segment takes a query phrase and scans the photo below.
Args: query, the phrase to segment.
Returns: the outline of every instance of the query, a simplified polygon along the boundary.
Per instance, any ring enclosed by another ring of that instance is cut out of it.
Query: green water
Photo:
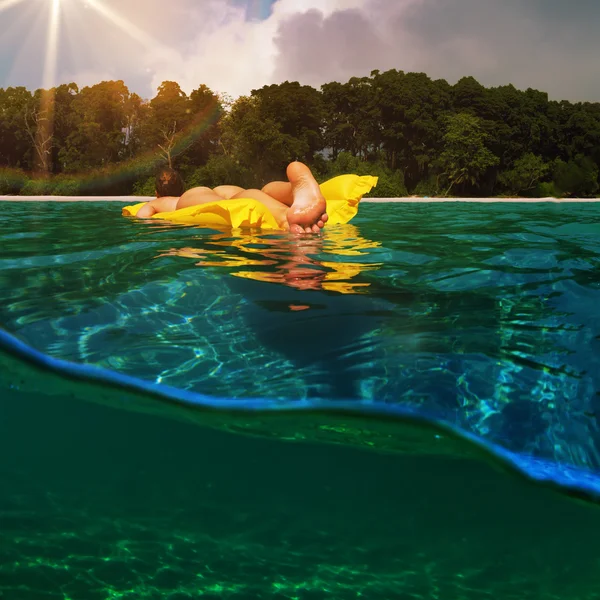
[[[598,467],[598,377],[600,209],[593,205],[365,205],[352,225],[329,228],[321,238],[298,241],[278,234],[234,234],[122,219],[114,205],[9,204],[0,236],[0,324],[36,348],[57,357],[94,364],[152,381],[231,398],[343,398],[412,405],[511,450],[596,471]],[[3,390],[0,406],[0,591],[8,599],[214,598],[594,598],[600,588],[599,509],[533,486],[481,461],[414,449],[392,454],[335,445],[281,442],[222,433],[169,419],[130,413],[44,392],[44,381],[34,382],[36,392]]]
[[[45,598],[97,599],[118,598],[377,598],[595,598],[600,585],[599,510],[526,485],[481,463],[430,457],[391,456],[340,447],[270,442],[215,432],[160,419],[61,400],[49,404],[40,398],[21,397],[2,403],[0,445],[2,460],[0,571],[2,598],[29,600]]]

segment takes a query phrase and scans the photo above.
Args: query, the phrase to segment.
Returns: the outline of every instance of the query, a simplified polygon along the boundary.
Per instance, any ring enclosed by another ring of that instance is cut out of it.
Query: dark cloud
[[[361,10],[338,11],[326,18],[316,11],[292,16],[281,24],[276,42],[279,52],[275,71],[278,78],[294,78],[314,85],[333,80],[344,81],[353,75],[367,75],[373,69],[395,68],[407,71],[423,71],[435,78],[446,78],[451,84],[463,76],[472,75],[487,87],[511,83],[520,88],[532,87],[548,92],[553,99],[600,101],[600,39],[595,30],[600,22],[600,2],[590,0],[568,3],[556,0],[366,0]]]
[[[387,43],[377,32],[372,23],[361,10],[352,9],[336,12],[326,19],[317,9],[287,19],[280,25],[276,41],[280,54],[275,71],[275,79],[284,80],[299,74],[301,79],[307,83],[317,85],[324,82],[323,76],[326,72],[331,79],[346,80],[353,76],[368,73],[380,65],[382,57],[389,55],[392,50]]]

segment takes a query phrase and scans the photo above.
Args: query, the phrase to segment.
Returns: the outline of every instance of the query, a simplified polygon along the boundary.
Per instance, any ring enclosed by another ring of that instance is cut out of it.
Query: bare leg
[[[224,196],[216,195],[209,187],[197,187],[189,190],[180,197],[160,197],[145,204],[138,212],[136,216],[140,218],[147,218],[152,217],[155,213],[169,212],[192,205],[222,200]]]
[[[177,209],[208,203],[219,202],[225,202],[229,199],[245,198],[254,199],[265,205],[275,218],[279,226],[283,229],[288,229],[287,214],[288,207],[257,189],[242,190],[230,198],[226,199],[219,195],[209,188],[195,188],[183,194],[177,204]]]
[[[140,209],[140,212],[150,205],[155,204],[156,206],[149,207],[148,212],[152,211],[150,215],[168,210],[175,210],[208,203],[221,202],[227,201],[230,198],[226,198],[207,187],[198,187],[190,189],[186,192],[178,199],[175,198],[175,205],[171,202],[165,208],[161,210],[160,203],[153,201]],[[233,195],[230,199],[243,198],[255,199],[265,205],[275,218],[279,226],[283,229],[288,229],[287,214],[288,207],[257,189],[244,190],[233,186],[220,186],[219,191],[225,195],[240,190],[238,193]]]
[[[179,198],[175,197],[161,197],[150,201],[140,208],[136,215],[137,218],[149,218],[159,212],[169,212],[175,210],[178,202]]]
[[[280,227],[285,230],[289,229],[287,215],[288,207],[284,204],[260,190],[256,189],[249,189],[247,190],[243,190],[239,193],[233,196],[231,199],[244,198],[254,199],[262,203],[272,213]]]
[[[294,201],[291,182],[274,181],[269,183],[262,188],[263,192],[281,202],[289,207],[291,207]]]

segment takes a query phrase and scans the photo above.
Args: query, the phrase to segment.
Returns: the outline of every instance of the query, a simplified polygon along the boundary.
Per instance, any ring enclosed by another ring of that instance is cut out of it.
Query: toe
[[[305,232],[307,233],[311,233],[312,232],[312,228],[309,226],[305,228]]]
[[[323,228],[324,226],[324,222],[321,220],[320,219],[317,223],[317,225],[319,228]]]
[[[319,233],[320,231],[320,227],[316,224],[312,226],[312,232],[315,233]]]
[[[327,213],[324,213],[321,218],[321,219],[325,224],[328,220],[328,218],[329,218]]]
[[[303,234],[304,232],[304,230],[300,225],[294,224],[290,226],[289,231],[292,233],[299,234]]]

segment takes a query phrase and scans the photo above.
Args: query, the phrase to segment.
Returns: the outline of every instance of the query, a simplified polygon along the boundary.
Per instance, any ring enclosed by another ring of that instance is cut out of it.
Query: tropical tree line
[[[307,162],[321,179],[348,172],[379,175],[380,183],[373,194],[385,197],[411,195],[462,195],[589,196],[597,193],[600,162],[600,103],[551,101],[546,93],[531,89],[522,92],[511,85],[487,88],[468,76],[451,86],[444,80],[432,80],[425,74],[374,70],[370,76],[325,84],[319,89],[292,81],[260,88],[234,101],[201,85],[187,95],[176,82],[165,81],[150,101],[130,92],[123,81],[107,81],[80,89],[75,83],[32,92],[23,87],[0,88],[0,194],[153,194],[153,174],[159,166],[170,165],[181,171],[188,186],[230,184],[259,188],[269,180],[283,178],[288,162],[298,159]]]

